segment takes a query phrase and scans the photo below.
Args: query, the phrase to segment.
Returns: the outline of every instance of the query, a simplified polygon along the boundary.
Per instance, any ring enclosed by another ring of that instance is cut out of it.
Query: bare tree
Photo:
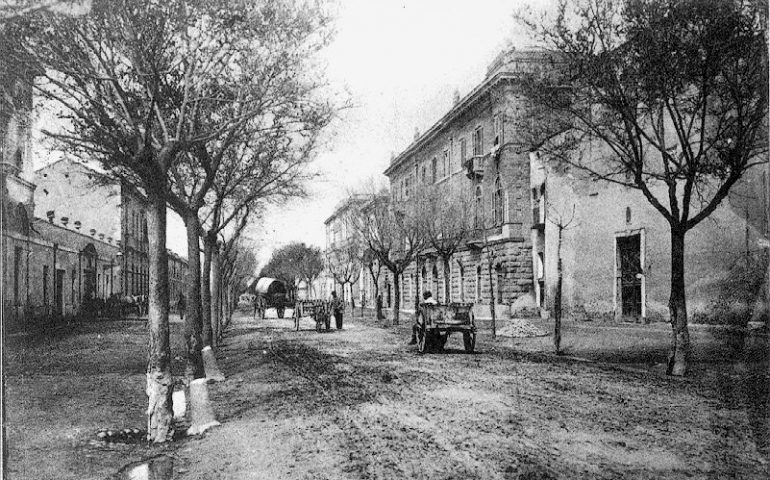
[[[450,303],[451,293],[450,262],[455,253],[463,247],[473,231],[472,205],[467,193],[458,188],[445,187],[440,189],[434,187],[425,189],[423,195],[417,197],[419,215],[422,219],[426,248],[431,249],[441,259],[444,281],[444,299],[445,303]]]
[[[711,215],[737,182],[753,166],[767,161],[767,51],[761,2],[737,0],[694,0],[663,2],[655,0],[583,0],[571,10],[563,0],[554,19],[531,20],[526,14],[518,16],[549,49],[557,67],[547,74],[535,75],[523,85],[530,103],[528,132],[535,134],[527,143],[554,161],[577,168],[592,177],[640,191],[646,200],[669,222],[671,242],[671,290],[669,308],[672,331],[668,374],[686,375],[690,347],[685,290],[685,234]]]
[[[394,278],[394,297],[393,324],[398,325],[400,313],[400,280],[405,270],[423,247],[424,241],[420,220],[416,214],[414,202],[393,200],[387,193],[370,194],[368,202],[353,219],[353,224],[365,245],[376,257],[379,263],[386,267],[392,274]]]

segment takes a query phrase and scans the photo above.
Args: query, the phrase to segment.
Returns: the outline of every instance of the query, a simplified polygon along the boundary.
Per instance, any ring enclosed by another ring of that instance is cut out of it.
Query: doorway
[[[638,320],[643,316],[643,280],[642,255],[642,243],[640,233],[626,236],[616,237],[617,265],[618,270],[617,274],[620,309],[623,317]]]
[[[55,287],[54,294],[55,316],[59,317],[63,315],[63,285],[64,275],[65,271],[61,269],[57,269],[55,276]]]

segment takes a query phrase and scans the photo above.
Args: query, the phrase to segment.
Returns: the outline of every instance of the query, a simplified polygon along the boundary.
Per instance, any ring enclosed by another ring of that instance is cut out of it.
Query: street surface
[[[694,355],[693,374],[685,379],[666,378],[662,370],[668,336],[666,325],[603,326],[593,322],[566,322],[564,343],[571,357],[558,358],[551,354],[550,337],[493,339],[485,332],[479,335],[476,354],[464,354],[460,336],[451,338],[446,353],[420,355],[409,345],[409,319],[396,328],[376,325],[372,318],[346,318],[343,331],[315,332],[312,320],[304,318],[301,332],[294,332],[291,318],[256,320],[237,314],[216,357],[227,381],[209,386],[212,405],[221,424],[201,437],[185,438],[162,446],[97,442],[100,429],[144,428],[147,397],[143,391],[147,343],[146,321],[129,319],[80,323],[39,334],[10,337],[6,359],[6,420],[9,449],[8,478],[36,480],[109,479],[124,466],[149,458],[172,476],[156,474],[156,479],[599,479],[770,478],[768,463],[770,387],[766,338],[751,348],[706,328],[693,328]],[[176,316],[170,325],[175,375],[184,372],[183,326]],[[126,472],[117,478],[138,478]]]
[[[368,320],[346,318],[345,330],[316,334],[311,320],[304,320],[301,332],[291,331],[291,320],[239,318],[220,354],[220,364],[230,378],[212,389],[214,402],[224,425],[179,451],[184,478],[403,479],[698,478],[768,478],[767,458],[757,452],[756,436],[769,433],[746,416],[752,406],[723,404],[717,392],[701,390],[699,385],[651,374],[618,371],[590,363],[563,361],[548,355],[518,354],[503,341],[480,336],[475,355],[464,354],[460,335],[451,339],[446,353],[420,355],[408,343],[408,324],[396,330],[380,328]],[[768,414],[766,401],[756,413]]]

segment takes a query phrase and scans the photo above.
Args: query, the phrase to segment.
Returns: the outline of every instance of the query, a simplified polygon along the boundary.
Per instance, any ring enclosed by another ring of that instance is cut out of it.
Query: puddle
[[[164,455],[155,457],[139,462],[126,465],[112,478],[119,480],[169,480],[173,478],[173,458]]]

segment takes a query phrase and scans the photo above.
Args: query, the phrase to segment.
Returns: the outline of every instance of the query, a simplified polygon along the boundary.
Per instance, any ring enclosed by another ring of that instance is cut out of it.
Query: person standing
[[[177,308],[180,319],[182,322],[184,319],[185,312],[186,308],[186,302],[184,294],[180,294],[180,295],[177,302]]]
[[[341,299],[338,298],[336,291],[332,291],[332,298],[331,302],[332,310],[335,320],[336,327],[338,330],[342,330],[343,321],[343,317],[344,305]]]

